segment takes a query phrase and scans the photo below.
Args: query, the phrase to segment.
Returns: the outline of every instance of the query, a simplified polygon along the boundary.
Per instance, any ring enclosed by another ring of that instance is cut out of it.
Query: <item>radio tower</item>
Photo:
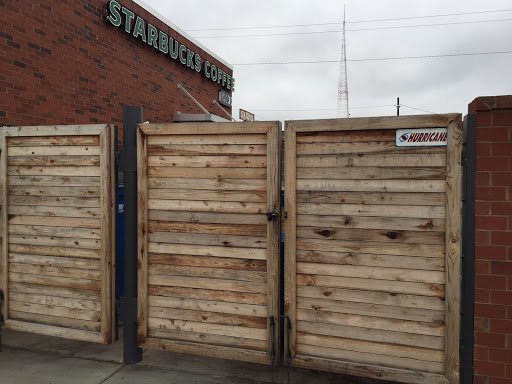
[[[344,7],[344,11],[343,30],[341,50],[340,68],[339,77],[338,91],[337,108],[337,118],[349,118],[348,95],[348,82],[347,77],[346,54],[345,27],[345,5]]]

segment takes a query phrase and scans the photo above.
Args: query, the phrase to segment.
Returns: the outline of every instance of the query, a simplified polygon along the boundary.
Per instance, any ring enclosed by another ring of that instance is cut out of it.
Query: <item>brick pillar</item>
[[[474,359],[474,384],[512,384],[512,95],[510,96],[480,97],[469,104],[469,113],[475,113],[477,124],[476,192],[475,215],[475,336]]]

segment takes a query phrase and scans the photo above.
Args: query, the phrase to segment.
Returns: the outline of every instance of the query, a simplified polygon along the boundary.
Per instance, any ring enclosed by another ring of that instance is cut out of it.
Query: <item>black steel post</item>
[[[3,291],[1,289],[0,292],[0,352],[2,352],[2,327],[4,323],[4,318],[2,314],[2,308],[4,297]]]
[[[123,106],[123,126],[124,148],[121,160],[123,171],[124,197],[124,296],[121,300],[121,316],[124,321],[123,348],[123,359],[125,364],[133,364],[142,361],[142,349],[138,348],[137,341],[137,230],[137,153],[136,140],[137,124],[143,123],[143,107]]]
[[[115,190],[114,194],[115,202],[115,245],[116,243],[115,252],[115,289],[115,308],[114,331],[114,339],[116,342],[119,338],[119,268],[119,218],[119,204],[118,200],[119,186],[119,157],[118,128],[116,125],[114,128],[114,170],[114,176]]]
[[[464,121],[463,144],[463,188],[462,247],[461,318],[460,351],[460,383],[467,384],[473,384],[473,360],[474,338],[474,326],[475,252],[475,195],[476,173],[476,115],[465,115]]]

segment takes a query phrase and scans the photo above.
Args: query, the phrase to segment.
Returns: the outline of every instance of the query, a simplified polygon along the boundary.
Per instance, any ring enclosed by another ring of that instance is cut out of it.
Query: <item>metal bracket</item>
[[[279,218],[280,217],[278,213],[266,213],[269,223],[271,221],[277,221]]]

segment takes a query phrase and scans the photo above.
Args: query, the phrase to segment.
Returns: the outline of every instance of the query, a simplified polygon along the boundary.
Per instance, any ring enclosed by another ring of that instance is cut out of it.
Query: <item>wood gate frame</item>
[[[110,344],[113,340],[113,330],[115,315],[115,279],[114,275],[115,267],[115,252],[116,246],[113,236],[115,232],[114,177],[114,129],[109,125],[95,124],[93,125],[2,127],[0,134],[0,201],[1,205],[0,222],[0,231],[2,243],[0,254],[0,287],[4,295],[1,311],[5,319],[5,328],[14,330],[41,334],[104,344]],[[8,162],[7,139],[11,137],[52,137],[55,136],[98,136],[100,151],[100,197],[101,231],[100,267],[101,279],[101,328],[99,333],[71,328],[41,324],[9,319],[8,256],[9,252],[8,184]]]
[[[323,370],[345,374],[379,379],[421,384],[459,383],[459,353],[461,278],[461,171],[462,129],[461,115],[456,114],[440,115],[343,119],[300,121],[285,121],[285,209],[286,213],[285,226],[286,241],[285,246],[285,316],[289,319],[291,327],[285,331],[285,355],[291,366]],[[445,368],[444,375],[334,360],[296,355],[296,181],[296,134],[302,132],[317,132],[378,130],[408,128],[438,128],[447,126],[446,203],[446,231],[445,242],[446,252],[445,277]]]
[[[277,122],[230,123],[225,124],[219,123],[139,124],[137,131],[137,187],[138,215],[137,219],[138,237],[137,259],[138,271],[137,326],[137,345],[141,348],[163,349],[177,352],[232,359],[268,364],[272,364],[278,360],[280,345],[279,327],[280,303],[280,220],[268,220],[267,229],[267,336],[268,343],[266,352],[173,340],[163,340],[148,338],[148,205],[148,188],[147,159],[148,137],[156,135],[208,135],[223,134],[230,135],[263,134],[267,135],[267,204],[266,208],[268,213],[278,213],[280,206],[280,180],[281,124]],[[275,322],[275,332],[270,327],[272,316]]]

